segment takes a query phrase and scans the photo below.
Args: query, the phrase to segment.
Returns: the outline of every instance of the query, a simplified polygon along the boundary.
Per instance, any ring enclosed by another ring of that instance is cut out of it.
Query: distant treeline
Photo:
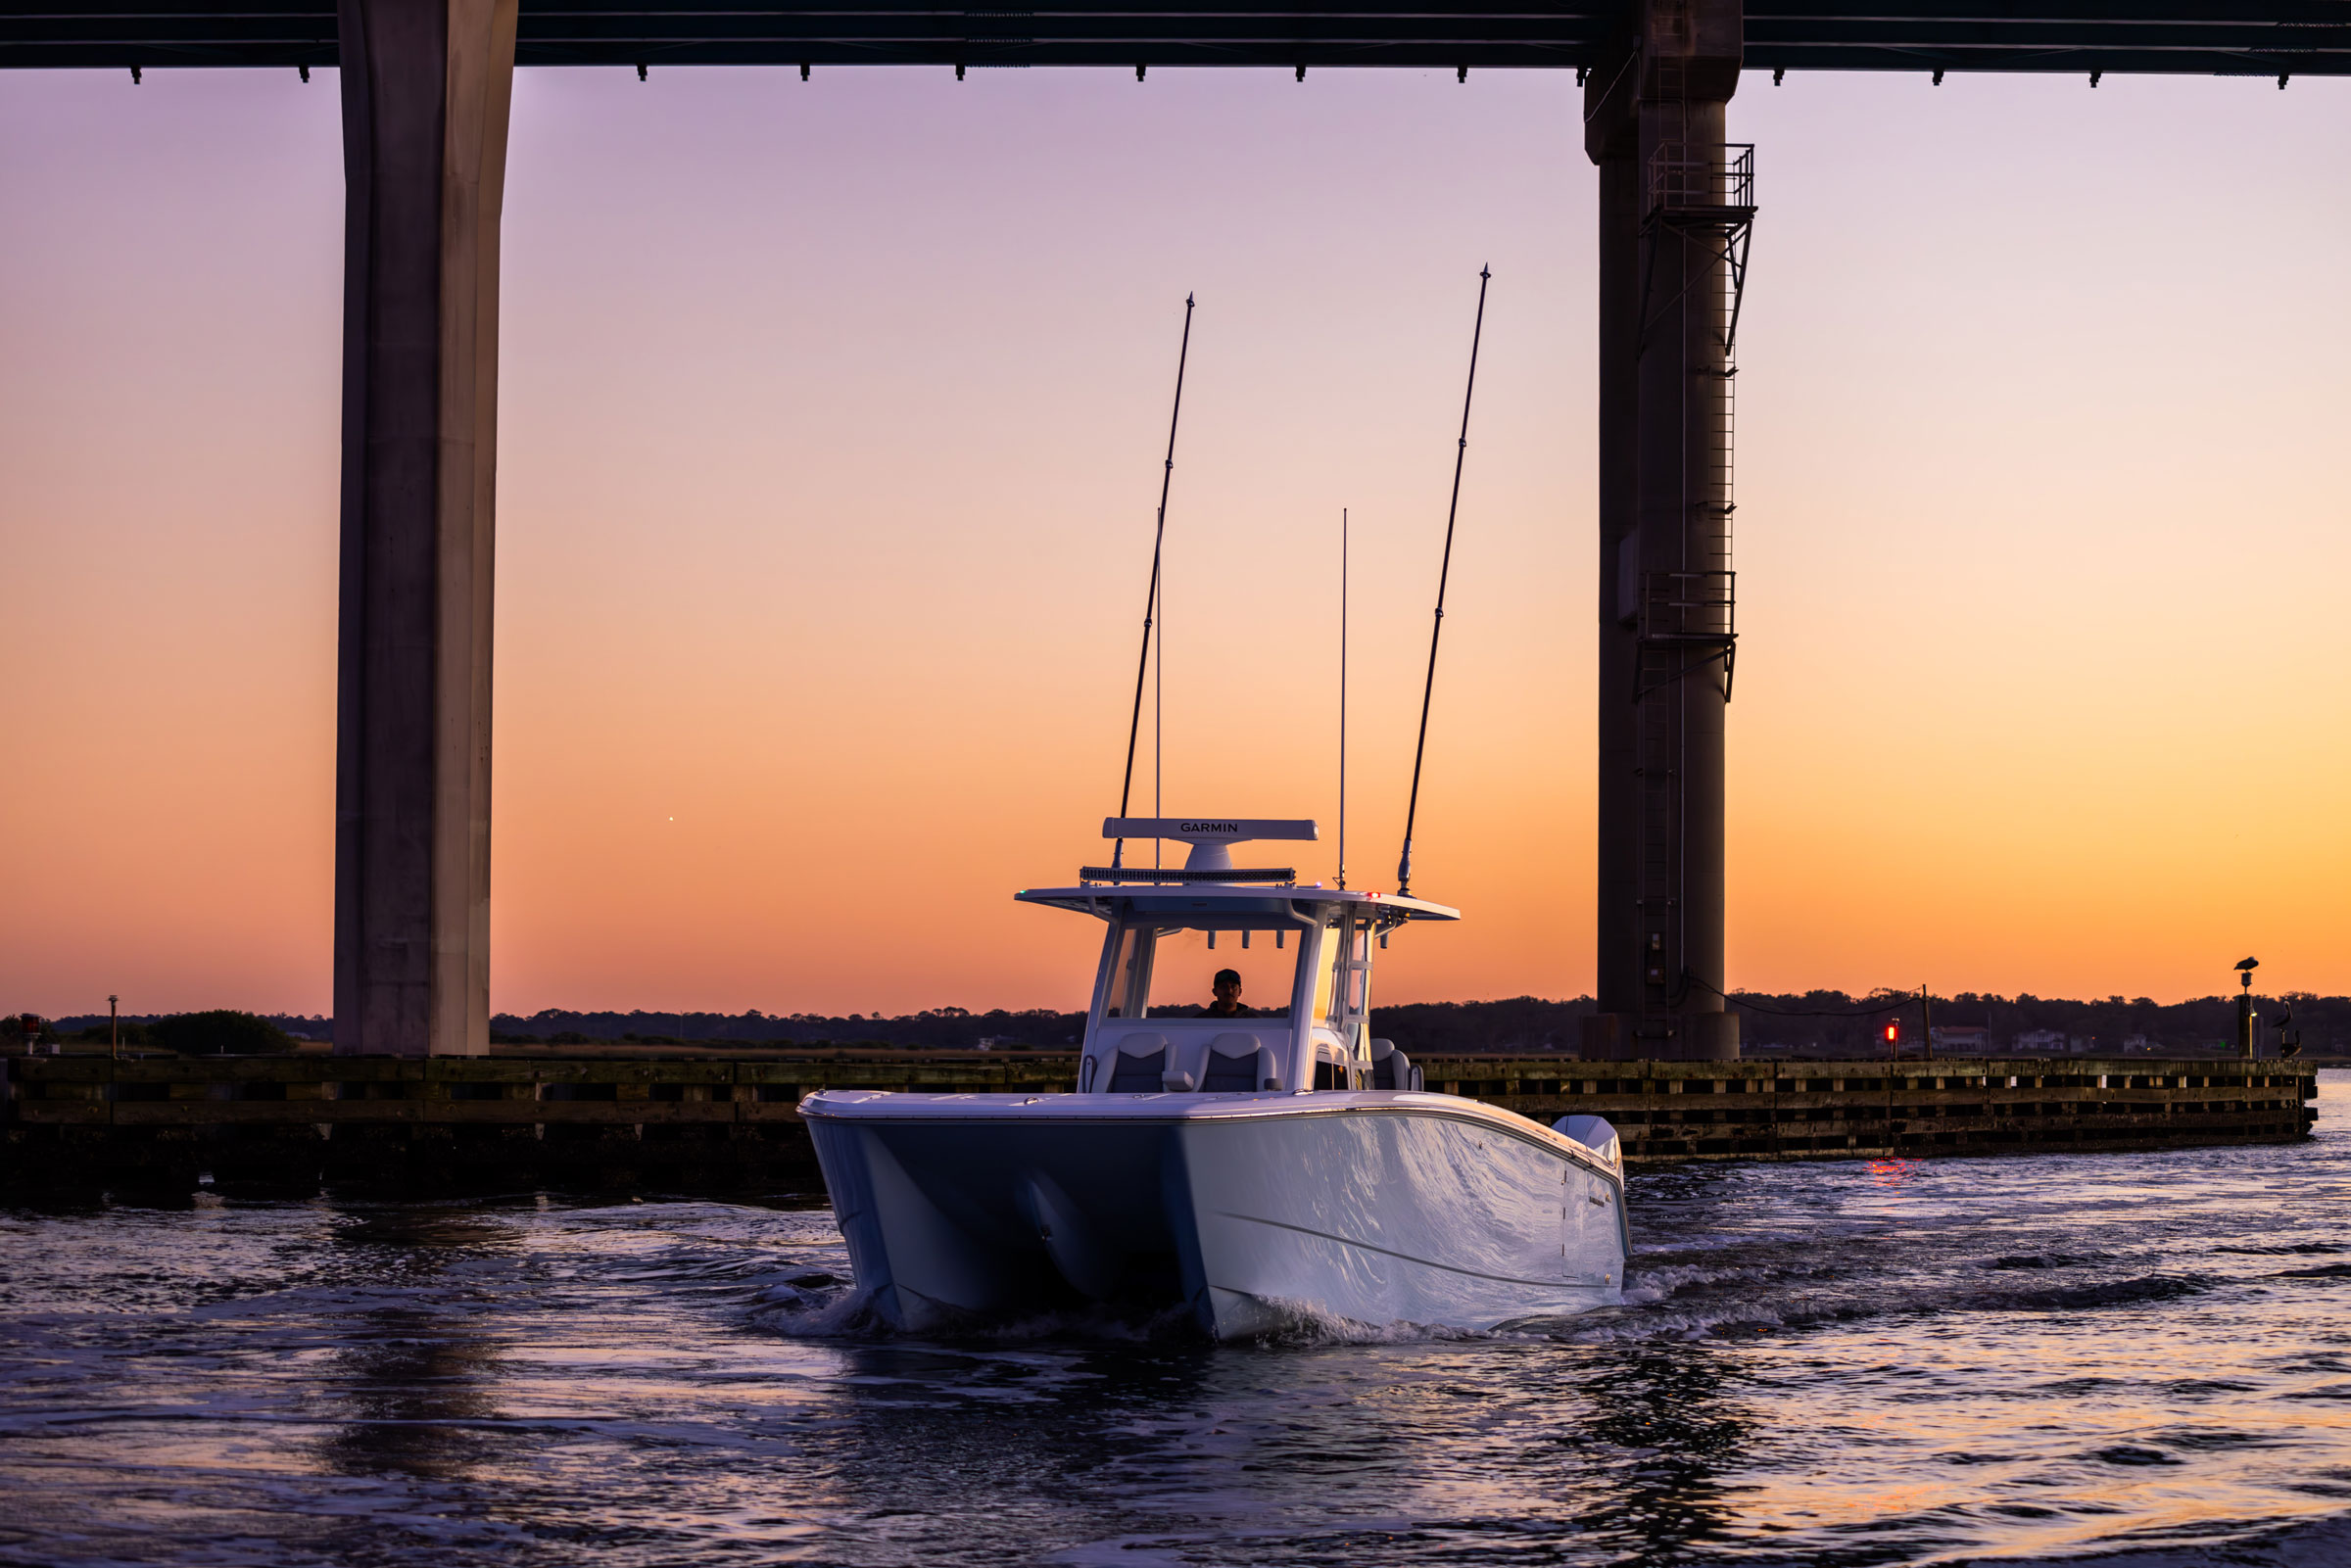
[[[292,1052],[306,1041],[322,1042],[331,1038],[331,1021],[298,1016],[262,1016],[224,1009],[184,1014],[124,1016],[112,1021],[106,1015],[85,1015],[45,1021],[36,1037],[44,1043],[71,1041],[83,1044],[103,1044],[113,1040],[124,1047],[185,1055],[254,1055]],[[21,1037],[22,1016],[15,1017],[16,1033]]]
[[[974,1012],[948,1007],[901,1017],[743,1014],[583,1013],[550,1010],[525,1018],[500,1014],[492,1020],[493,1041],[506,1043],[580,1044],[614,1041],[652,1044],[877,1045],[917,1049],[968,1048],[984,1043],[1002,1049],[1057,1049],[1076,1045],[1083,1029],[1083,1013],[1041,1010]],[[1578,1038],[1577,1018],[1594,1010],[1591,997],[1557,1003],[1530,997],[1495,1002],[1414,1004],[1374,1009],[1375,1026],[1407,1051],[1481,1051],[1507,1049],[1572,1049]]]
[[[2019,1050],[2021,1037],[2062,1035],[2065,1043],[2028,1042],[2038,1055],[2060,1049],[2094,1055],[2140,1051],[2164,1055],[2198,1055],[2234,1049],[2236,998],[2220,994],[2172,1004],[2116,996],[2090,1001],[1971,993],[1932,998],[1934,1026],[1939,1030],[1981,1026],[1991,1051]],[[1826,1056],[1881,1054],[1885,1022],[1898,1019],[1906,1042],[1915,1041],[1921,1014],[1917,995],[1881,991],[1859,999],[1830,990],[1796,995],[1737,994],[1744,1042]],[[2290,1011],[2306,1055],[2339,1055],[2351,1048],[2351,998],[2291,991],[2280,997],[2255,996],[2256,1008],[2267,1024]],[[2264,1035],[2274,1046],[2278,1033],[2273,1026]],[[1854,1009],[1876,1008],[1855,1017]]]
[[[542,1012],[527,1019],[502,1015],[493,1020],[494,1038],[513,1041],[787,1044],[873,1044],[912,1048],[959,1048],[990,1041],[1001,1047],[1049,1049],[1074,1044],[1082,1029],[1083,1015],[1046,1010],[974,1012],[944,1008],[902,1017]],[[2120,1052],[2126,1043],[2171,1055],[2232,1048],[2235,1000],[2228,995],[2169,1004],[2116,996],[2097,1001],[1964,993],[1933,1000],[1936,1027],[1983,1027],[1991,1050],[2008,1051],[2022,1034],[2058,1034],[2082,1052]],[[1563,1001],[1527,997],[1478,1002],[1407,1004],[1374,1007],[1373,1027],[1409,1053],[1575,1051],[1596,1000],[1581,996]],[[1885,1022],[1898,1019],[1906,1042],[1915,1042],[1920,1011],[1916,994],[1881,991],[1862,996],[1820,989],[1802,994],[1736,993],[1731,1004],[1742,1015],[1742,1038],[1747,1044],[1827,1056],[1881,1054]],[[2306,1053],[2336,1055],[2351,1051],[2351,998],[2290,993],[2284,998],[2257,997],[2263,1018],[2276,1019],[2290,1001]]]
[[[1375,996],[1371,1019],[1374,1033],[1393,1041],[1409,1055],[1435,1053],[1512,1053],[1524,1051],[1575,1051],[1581,1041],[1582,1018],[1597,1012],[1595,999],[1584,996],[1565,1001],[1552,1001],[1531,997],[1468,1003],[1429,1003],[1378,1006]]]
[[[2168,1056],[2233,1051],[2236,1002],[2233,996],[2214,996],[2171,1004],[2118,996],[2092,1001],[1964,993],[1931,1000],[1937,1032],[1981,1027],[1987,1051],[2009,1052],[2026,1036],[2039,1053],[2118,1054],[2127,1049]],[[1915,1049],[1922,1017],[1917,994],[1882,990],[1862,996],[1820,989],[1802,994],[1735,993],[1728,1004],[1740,1014],[1744,1047],[1828,1057],[1883,1055],[1885,1024],[1898,1022],[1905,1048]],[[1486,1002],[1408,1005],[1374,1009],[1374,1027],[1409,1053],[1577,1049],[1582,1018],[1597,1011],[1589,996],[1561,1002],[1528,998]],[[2255,997],[2262,1019],[2274,1023],[2289,1006],[2306,1055],[2341,1055],[2351,1051],[2351,998],[2289,992],[2284,998]],[[2264,1036],[2274,1046],[2278,1032],[2272,1026]]]
[[[493,1043],[579,1044],[604,1042],[662,1044],[826,1045],[874,1045],[919,1049],[958,1049],[988,1043],[1004,1049],[1055,1049],[1075,1044],[1083,1026],[1083,1015],[1041,1009],[976,1013],[948,1007],[888,1019],[877,1015],[767,1015],[755,1009],[744,1014],[543,1011],[532,1016],[495,1015],[491,1022]]]
[[[696,1045],[862,1045],[913,1049],[1063,1049],[1077,1043],[1083,1014],[1043,1009],[981,1012],[947,1007],[901,1016],[544,1011],[528,1017],[497,1015],[491,1024],[494,1043],[581,1044],[603,1042]],[[2127,1050],[2181,1055],[2233,1049],[2235,999],[2226,994],[2171,1004],[2116,996],[2097,1001],[1964,993],[1933,1002],[1937,1029],[1981,1027],[1990,1051],[2021,1050],[2020,1036],[2044,1036],[2030,1048],[2110,1054]],[[1576,1050],[1593,997],[1564,1000],[1533,998],[1375,1007],[1373,1028],[1409,1053],[1505,1053]],[[1886,1022],[1899,1020],[1905,1044],[1915,1044],[1920,1010],[1916,994],[1880,991],[1864,996],[1822,990],[1799,994],[1735,993],[1730,1003],[1742,1016],[1742,1040],[1748,1048],[1823,1056],[1881,1055]],[[171,1016],[127,1016],[120,1021],[122,1044],[193,1054],[292,1050],[301,1040],[331,1041],[333,1021],[317,1017],[251,1015],[222,1010]],[[2265,1021],[2275,1021],[2290,1005],[2307,1055],[2351,1055],[2351,997],[2289,993],[2255,999]],[[45,1021],[42,1040],[105,1041],[109,1021],[101,1014]]]

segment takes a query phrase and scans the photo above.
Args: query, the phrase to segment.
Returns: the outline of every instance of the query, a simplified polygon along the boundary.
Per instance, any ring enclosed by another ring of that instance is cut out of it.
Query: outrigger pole
[[[1408,817],[1398,874],[1398,896],[1409,896],[1413,840],[1418,789],[1434,678],[1461,485],[1479,345],[1482,334],[1482,314],[1491,267],[1481,267],[1479,293],[1467,385],[1440,573],[1440,580],[1408,810]]]
[[[1160,585],[1166,510],[1172,478],[1174,453],[1188,347],[1189,328],[1195,298],[1187,294],[1174,406],[1155,532],[1154,549],[1142,635],[1142,641],[1119,815],[1124,820],[1128,815],[1138,732],[1140,708],[1150,658],[1153,626]],[[1115,842],[1111,868],[1115,871],[1123,866],[1124,838]]]
[[[1349,641],[1348,637],[1349,537],[1348,509],[1343,506],[1340,586],[1341,630],[1339,655],[1338,857],[1336,883],[1340,890],[1346,889],[1346,807],[1348,663]]]

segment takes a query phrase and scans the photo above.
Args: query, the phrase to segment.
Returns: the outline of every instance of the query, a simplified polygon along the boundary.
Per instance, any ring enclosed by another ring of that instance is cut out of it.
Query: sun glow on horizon
[[[1199,297],[1168,520],[1166,803],[1320,819],[1301,876],[1335,875],[1338,516],[1353,517],[1349,858],[1358,886],[1393,881],[1479,264],[1494,266],[1415,856],[1415,889],[1464,909],[1460,927],[1407,931],[1381,961],[1380,1002],[1584,993],[1593,988],[1595,184],[1566,79],[1537,72],[979,72],[966,84],[841,71],[780,94],[766,71],[518,72],[504,245],[493,1006],[838,1013],[1080,1004],[1100,928],[1010,898],[1092,860],[1117,798],[1183,297]],[[2351,327],[2331,271],[2351,233],[2332,155],[2351,126],[2351,84],[2121,77],[2104,83],[1817,75],[1742,91],[1733,135],[1759,144],[1761,215],[1740,339],[1739,679],[1730,716],[1731,985],[2211,996],[2247,950],[2279,989],[2351,992],[2351,707],[2328,658],[2351,541],[2335,472]],[[330,1004],[341,178],[335,89],[260,72],[155,71],[140,89],[78,71],[0,75],[0,199],[18,218],[0,277],[0,561],[14,590],[6,706],[19,755],[0,781],[2,1006],[323,1012]]]

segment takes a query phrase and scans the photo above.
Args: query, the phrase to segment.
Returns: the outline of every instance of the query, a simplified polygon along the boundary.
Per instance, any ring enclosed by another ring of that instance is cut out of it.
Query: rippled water
[[[864,1323],[823,1209],[659,1202],[587,1208],[548,1197],[457,1205],[231,1203],[0,1214],[0,1561],[428,1564],[1456,1562],[1873,1564],[2114,1553],[2143,1564],[2351,1563],[2351,1074],[2325,1073],[2319,1138],[2304,1146],[2133,1156],[1703,1167],[1635,1179],[1635,1301],[1622,1309],[1498,1336],[1301,1334],[1294,1343],[1212,1348],[1176,1325],[1055,1320],[954,1344],[890,1340]]]

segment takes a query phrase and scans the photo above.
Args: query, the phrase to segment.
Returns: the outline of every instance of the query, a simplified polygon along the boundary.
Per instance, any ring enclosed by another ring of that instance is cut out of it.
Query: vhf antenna
[[[1482,334],[1482,314],[1491,267],[1481,267],[1480,287],[1467,384],[1440,574],[1440,581],[1408,811],[1408,817],[1398,874],[1398,896],[1409,896],[1414,831],[1426,733],[1444,606],[1463,469],[1465,458],[1466,439],[1479,345]]]
[[[1174,406],[1155,533],[1155,541],[1130,728],[1119,816],[1124,820],[1128,816],[1139,724],[1140,707],[1150,659],[1153,626],[1159,598],[1166,510],[1173,470],[1173,460],[1188,347],[1189,328],[1194,307],[1194,297],[1187,294]],[[1123,866],[1124,837],[1115,842],[1111,868],[1115,871]]]

